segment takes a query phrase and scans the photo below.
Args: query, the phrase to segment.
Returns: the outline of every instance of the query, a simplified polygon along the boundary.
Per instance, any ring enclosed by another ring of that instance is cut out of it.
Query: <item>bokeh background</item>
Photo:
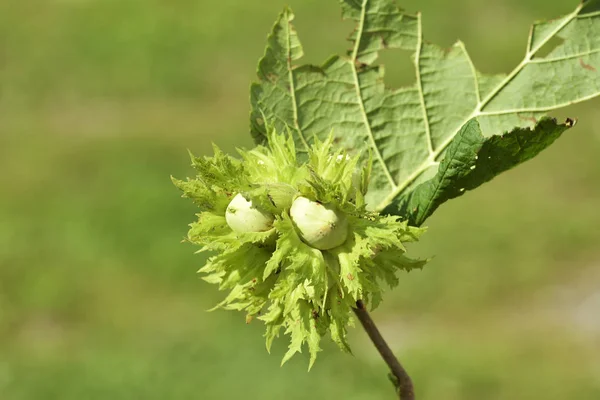
[[[342,354],[329,341],[311,373],[306,373],[307,357],[297,356],[285,367],[278,366],[287,343],[281,339],[270,356],[265,350],[260,323],[244,324],[244,315],[231,312],[206,312],[222,295],[195,274],[204,261],[190,245],[180,243],[196,210],[171,184],[168,175],[183,177],[192,173],[186,150],[209,155],[211,141],[227,150],[252,145],[248,132],[249,86],[273,21],[286,3],[293,7],[308,62],[321,63],[330,54],[344,52],[352,25],[342,21],[336,0],[220,0],[1,0],[0,9],[0,400],[56,399],[393,399],[383,363],[361,329],[351,330],[354,357]],[[600,102],[599,98],[554,114],[579,118],[578,126],[534,160],[443,206],[428,222],[430,231],[412,253],[436,257],[425,270],[402,276],[402,283],[372,315],[414,379],[420,399],[450,400],[513,399],[600,399]],[[403,8],[424,13],[424,33],[427,40],[446,46],[462,38],[480,70],[489,73],[508,72],[522,58],[530,22],[571,12],[578,1],[518,0],[481,1],[404,0]],[[390,87],[414,81],[409,53],[388,51],[382,55]]]

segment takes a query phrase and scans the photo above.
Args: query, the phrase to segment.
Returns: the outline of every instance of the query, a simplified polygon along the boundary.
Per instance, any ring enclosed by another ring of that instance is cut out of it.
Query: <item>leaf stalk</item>
[[[394,379],[398,395],[400,400],[415,400],[414,387],[411,379],[404,367],[400,363],[387,343],[382,336],[367,310],[362,300],[357,300],[356,306],[353,310],[360,322],[383,359],[388,366]]]

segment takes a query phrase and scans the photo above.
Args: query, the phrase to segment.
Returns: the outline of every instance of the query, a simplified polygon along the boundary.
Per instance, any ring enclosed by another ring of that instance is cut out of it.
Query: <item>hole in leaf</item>
[[[377,59],[376,64],[383,65],[385,69],[384,81],[386,88],[397,88],[412,85],[415,81],[415,66],[413,60],[414,56],[414,52],[406,50],[394,49],[381,50]]]
[[[543,46],[535,53],[535,57],[537,58],[541,58],[545,57],[549,54],[556,48],[564,43],[565,40],[559,37],[555,36],[554,36]]]
[[[299,2],[294,7],[296,17],[293,22],[302,44],[304,52],[302,59],[296,62],[299,65],[308,64],[317,65],[321,65],[333,55],[345,56],[347,51],[352,47],[352,43],[346,39],[355,27],[354,21],[346,21],[342,20],[341,14],[339,6],[336,2],[320,2],[318,7],[309,4],[303,5]]]

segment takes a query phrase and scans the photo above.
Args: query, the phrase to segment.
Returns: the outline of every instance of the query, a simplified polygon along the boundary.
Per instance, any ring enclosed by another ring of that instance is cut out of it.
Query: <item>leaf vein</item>
[[[381,152],[377,146],[368,118],[362,97],[361,88],[356,67],[358,52],[364,27],[368,0],[363,0],[361,8],[361,14],[357,34],[350,64],[353,75],[356,94],[358,99],[359,106],[371,145],[375,153],[392,188],[392,189],[396,189],[397,185],[394,179],[391,175],[390,171],[382,156]]]
[[[430,129],[430,124],[428,119],[427,110],[424,97],[423,86],[420,69],[420,62],[422,47],[423,46],[422,39],[422,30],[421,13],[417,13],[418,29],[418,41],[415,56],[415,66],[416,76],[418,91],[420,99],[420,104],[423,112],[423,116],[425,125],[425,130],[427,138],[428,151],[431,155],[433,152],[433,144]]]
[[[600,48],[596,49],[567,56],[551,58],[535,58],[530,61],[530,63],[534,64],[535,63],[539,64],[548,63],[566,60],[577,58],[593,54],[598,53],[600,52]]]
[[[287,66],[289,83],[293,114],[294,126],[302,143],[307,150],[310,148],[299,125],[298,107],[295,90],[295,83],[292,65],[292,55],[291,32],[291,22],[288,14],[286,19],[286,23],[287,55]]]

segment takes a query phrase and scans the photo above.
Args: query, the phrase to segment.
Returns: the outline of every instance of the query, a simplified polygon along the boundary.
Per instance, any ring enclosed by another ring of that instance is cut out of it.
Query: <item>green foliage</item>
[[[496,175],[536,155],[571,125],[539,120],[549,111],[600,95],[600,2],[594,0],[583,2],[571,13],[563,17],[533,25],[523,59],[509,75],[488,76],[477,71],[462,42],[458,42],[447,51],[423,40],[421,15],[404,14],[391,0],[340,0],[344,18],[355,20],[357,25],[350,38],[353,46],[346,56],[333,56],[320,66],[295,64],[304,53],[292,23],[294,15],[288,8],[282,12],[269,37],[265,54],[258,66],[258,82],[251,87],[251,132],[258,143],[265,141],[265,117],[279,128],[290,127],[300,151],[306,151],[312,137],[326,138],[332,129],[340,145],[352,152],[361,151],[366,143],[373,153],[373,174],[366,199],[370,209],[398,214],[420,224],[443,202],[491,179]],[[383,85],[383,66],[374,64],[381,49],[400,49],[413,51],[416,82],[410,86],[392,90]],[[474,156],[483,150],[491,159],[474,164]],[[539,55],[556,39],[563,41],[546,55]],[[473,165],[485,168],[487,172],[471,171]],[[465,123],[477,119],[478,125]]]
[[[181,177],[189,170],[182,149],[191,148],[195,154],[211,154],[210,140],[228,152],[235,145],[251,146],[247,126],[248,105],[242,87],[248,82],[275,13],[285,3],[294,6],[305,49],[317,61],[342,44],[348,25],[339,21],[336,1],[268,0],[257,4],[237,0],[213,3],[209,8],[201,1],[0,1],[3,57],[0,81],[4,92],[0,132],[3,195],[0,202],[0,394],[2,400],[152,400],[200,398],[204,400],[315,399],[383,400],[393,398],[385,367],[362,332],[351,328],[352,358],[325,343],[311,374],[305,374],[307,354],[296,356],[283,368],[276,367],[284,352],[284,340],[276,341],[269,357],[261,345],[261,324],[244,325],[236,312],[202,312],[223,294],[194,276],[193,269],[205,261],[178,240],[195,211],[192,202],[181,200],[164,176],[167,172]],[[417,383],[419,400],[544,399],[600,399],[598,361],[597,308],[592,300],[598,283],[600,175],[597,156],[600,149],[597,98],[567,110],[579,120],[576,128],[534,161],[436,211],[425,241],[408,250],[438,256],[422,272],[400,275],[400,285],[388,294],[373,316]],[[545,0],[478,2],[467,0],[453,2],[401,0],[406,9],[423,11],[425,37],[437,43],[457,35],[464,40],[481,70],[509,70],[525,40],[526,23],[539,16],[561,16],[579,1]],[[407,80],[411,76],[388,63],[387,78]]]
[[[213,157],[192,157],[192,165],[197,171],[197,177],[184,181],[172,179],[186,197],[191,198],[202,209],[188,233],[188,240],[200,246],[200,251],[216,252],[200,270],[207,282],[217,284],[220,290],[228,290],[230,294],[216,307],[246,311],[248,322],[257,317],[266,324],[267,350],[282,330],[292,339],[282,362],[286,362],[306,344],[311,355],[310,366],[315,362],[321,337],[329,331],[332,339],[345,351],[350,351],[346,338],[347,326],[352,323],[352,309],[358,300],[364,300],[374,308],[380,303],[384,284],[393,287],[399,283],[395,272],[423,267],[424,261],[412,260],[405,256],[404,242],[416,241],[423,230],[398,221],[398,217],[380,215],[366,210],[364,201],[371,165],[358,166],[359,155],[350,158],[343,149],[332,153],[333,137],[321,143],[317,138],[308,150],[306,162],[297,162],[293,139],[270,132],[267,147],[260,146],[250,151],[238,150],[241,160],[228,156],[215,147]],[[289,214],[289,206],[298,195],[339,210],[348,220],[348,236],[344,243],[328,250],[319,250],[302,241]],[[272,229],[265,232],[235,232],[227,224],[225,214],[230,200],[239,193],[255,203],[268,208],[276,216]]]
[[[467,190],[471,190],[488,181],[500,173],[513,167],[533,157],[556,140],[564,131],[572,126],[573,122],[568,120],[565,124],[558,124],[552,119],[542,119],[533,129],[517,128],[503,135],[497,135],[485,138],[482,134],[477,119],[473,119],[463,126],[448,148],[435,176],[399,198],[396,205],[390,207],[391,213],[397,207],[401,215],[407,215],[410,223],[418,226],[444,202],[461,195]]]
[[[354,20],[357,26],[350,38],[354,46],[345,57],[333,56],[320,67],[294,65],[304,54],[292,22],[294,15],[288,8],[283,11],[269,36],[266,51],[258,66],[259,83],[252,85],[251,133],[261,146],[249,151],[238,150],[242,160],[229,157],[215,147],[214,157],[192,158],[197,178],[173,182],[202,209],[188,235],[188,240],[201,246],[201,251],[216,251],[200,271],[207,274],[204,279],[230,292],[217,307],[246,311],[248,322],[257,317],[267,324],[267,349],[282,330],[292,339],[282,364],[307,345],[312,366],[320,349],[319,341],[326,331],[343,350],[349,350],[345,330],[351,322],[351,310],[359,299],[377,308],[382,298],[381,284],[398,285],[397,271],[422,267],[424,262],[406,259],[403,242],[417,240],[422,231],[417,228],[444,202],[491,180],[497,175],[537,155],[575,123],[569,119],[563,124],[542,116],[547,111],[600,94],[600,78],[594,65],[600,58],[598,1],[583,2],[574,12],[560,19],[533,25],[524,60],[507,76],[485,76],[476,70],[461,41],[446,52],[423,40],[421,16],[404,14],[392,0],[340,0],[344,18]],[[381,49],[413,50],[417,83],[394,91],[383,87],[383,68],[374,64]],[[235,219],[237,226],[233,231],[224,216],[233,196],[249,211]],[[249,229],[247,215],[269,215],[260,229]],[[544,57],[539,53],[555,37],[564,41]],[[324,236],[339,223],[336,238]],[[276,135],[275,130],[291,132],[287,137]]]

